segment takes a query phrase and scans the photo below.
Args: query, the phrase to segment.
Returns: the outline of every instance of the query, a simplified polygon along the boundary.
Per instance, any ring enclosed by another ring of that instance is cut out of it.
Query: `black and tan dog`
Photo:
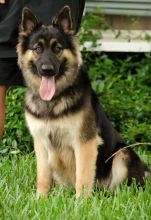
[[[126,180],[130,184],[134,176],[139,184],[143,186],[145,173],[148,170],[147,167],[131,149],[123,149],[125,144],[106,116],[95,94],[92,90],[88,77],[82,66],[82,61],[78,43],[72,27],[72,20],[69,6],[65,6],[52,22],[51,26],[46,26],[42,25],[31,11],[26,8],[23,10],[21,27],[17,49],[19,60],[18,62],[23,74],[28,89],[25,101],[25,117],[30,131],[34,141],[34,146],[37,162],[37,194],[46,196],[53,185],[53,181],[58,181],[65,185],[70,185],[75,188],[77,197],[80,195],[83,189],[86,194],[92,189],[96,181],[100,187],[105,187],[113,191],[116,186]],[[109,157],[119,149],[121,149],[117,154],[106,163],[105,162]]]

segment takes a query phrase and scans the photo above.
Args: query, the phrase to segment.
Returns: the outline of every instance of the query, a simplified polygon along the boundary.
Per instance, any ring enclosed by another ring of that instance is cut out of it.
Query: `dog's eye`
[[[57,45],[56,45],[52,47],[53,52],[56,54],[60,53],[62,49],[62,47]]]
[[[38,54],[42,53],[42,47],[40,46],[36,46],[33,50]]]

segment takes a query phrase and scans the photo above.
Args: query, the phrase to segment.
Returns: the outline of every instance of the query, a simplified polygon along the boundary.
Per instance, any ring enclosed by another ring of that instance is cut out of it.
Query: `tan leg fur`
[[[48,154],[44,147],[38,143],[39,142],[34,141],[34,145],[36,157],[37,163],[37,197],[43,196],[47,197],[48,193],[50,189],[53,185],[52,173],[48,158]]]
[[[91,140],[90,140],[86,143],[81,144],[81,146],[76,147],[75,151],[76,165],[76,197],[79,197],[83,192],[83,196],[86,197],[87,197],[88,193],[92,190],[95,174],[96,163],[97,155],[97,147],[98,147],[96,138]]]

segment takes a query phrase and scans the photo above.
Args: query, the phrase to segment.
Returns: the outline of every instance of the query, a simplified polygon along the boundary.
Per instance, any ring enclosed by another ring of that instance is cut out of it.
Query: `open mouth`
[[[42,76],[40,84],[39,93],[40,96],[42,100],[47,101],[51,101],[55,93],[55,76]]]

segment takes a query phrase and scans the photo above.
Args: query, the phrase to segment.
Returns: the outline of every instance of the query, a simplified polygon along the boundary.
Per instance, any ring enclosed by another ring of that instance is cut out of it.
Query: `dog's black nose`
[[[41,69],[42,69],[42,73],[45,75],[49,75],[54,73],[54,66],[51,64],[42,64]]]

